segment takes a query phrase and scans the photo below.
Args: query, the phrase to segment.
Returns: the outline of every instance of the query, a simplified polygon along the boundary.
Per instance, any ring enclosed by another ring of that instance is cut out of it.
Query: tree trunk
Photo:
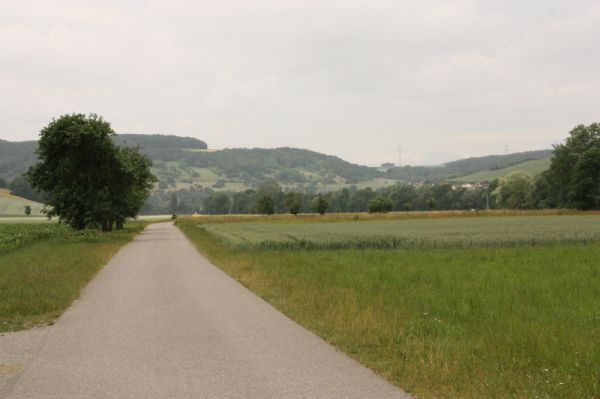
[[[122,230],[124,226],[124,221],[122,219],[118,219],[116,222],[116,229],[118,230]]]

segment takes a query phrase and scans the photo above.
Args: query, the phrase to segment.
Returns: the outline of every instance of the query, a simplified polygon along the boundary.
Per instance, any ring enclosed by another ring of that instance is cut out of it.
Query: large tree
[[[600,123],[594,123],[588,126],[580,125],[573,129],[564,144],[554,145],[554,155],[551,160],[551,166],[547,176],[552,186],[553,200],[559,207],[573,207],[581,209],[600,209],[600,170],[599,166],[600,142]]]
[[[150,161],[133,148],[122,149],[116,146],[110,137],[115,134],[109,123],[96,115],[71,114],[61,116],[42,129],[37,152],[40,162],[29,170],[28,177],[34,187],[43,193],[49,217],[56,216],[77,229],[82,229],[89,225],[99,225],[104,230],[111,230],[115,222],[120,229],[126,217],[135,217],[149,192],[155,179],[149,171]]]

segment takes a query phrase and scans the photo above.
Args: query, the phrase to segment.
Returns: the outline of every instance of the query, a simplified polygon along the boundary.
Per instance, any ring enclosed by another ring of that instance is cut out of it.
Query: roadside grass
[[[30,237],[27,243],[0,253],[0,332],[13,331],[29,328],[37,325],[50,324],[77,298],[83,288],[117,251],[146,226],[143,222],[127,223],[124,230],[110,233],[69,231],[66,227],[57,224],[35,225],[11,225],[7,227],[39,229],[53,228],[57,226],[64,230],[57,234],[41,235],[36,238]],[[0,228],[8,228],[0,224]]]
[[[393,383],[421,398],[445,397],[450,398],[518,397],[537,398],[596,398],[600,396],[600,251],[600,244],[575,243],[531,246],[481,248],[405,249],[286,250],[232,249],[191,219],[178,219],[177,225],[211,261],[287,315],[380,374]]]

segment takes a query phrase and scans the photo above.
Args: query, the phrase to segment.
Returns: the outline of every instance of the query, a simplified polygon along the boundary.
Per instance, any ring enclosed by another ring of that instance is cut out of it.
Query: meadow
[[[499,217],[479,218],[473,217],[335,222],[267,222],[254,219],[249,222],[224,223],[222,218],[213,223],[192,218],[178,220],[177,225],[211,261],[287,315],[395,384],[419,398],[459,397],[596,398],[600,395],[600,221],[596,214],[573,216]],[[391,234],[400,237],[414,237],[411,246],[370,248],[364,243],[379,242]],[[293,244],[299,237],[322,245],[305,246]],[[352,243],[340,247],[339,242]]]
[[[77,231],[59,223],[27,224],[0,224],[0,332],[18,330],[51,323],[75,300],[83,288],[120,248],[132,239],[147,224],[143,222],[127,223],[125,230],[108,233],[103,233],[91,230]]]

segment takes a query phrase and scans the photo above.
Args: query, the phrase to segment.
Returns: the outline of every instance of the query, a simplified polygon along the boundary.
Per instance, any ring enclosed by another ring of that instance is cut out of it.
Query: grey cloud
[[[0,99],[0,137],[13,140],[30,139],[54,116],[69,112],[94,112],[104,115],[119,132],[166,132],[203,138],[213,147],[240,146],[299,146],[338,155],[356,162],[373,164],[397,160],[396,145],[403,144],[407,164],[447,161],[450,156],[470,156],[501,152],[506,141],[514,151],[543,148],[562,140],[572,126],[598,120],[600,50],[595,41],[600,35],[600,3],[590,0],[531,0],[331,1],[175,1],[61,1],[22,1],[4,5],[0,18],[0,86],[4,95]]]

